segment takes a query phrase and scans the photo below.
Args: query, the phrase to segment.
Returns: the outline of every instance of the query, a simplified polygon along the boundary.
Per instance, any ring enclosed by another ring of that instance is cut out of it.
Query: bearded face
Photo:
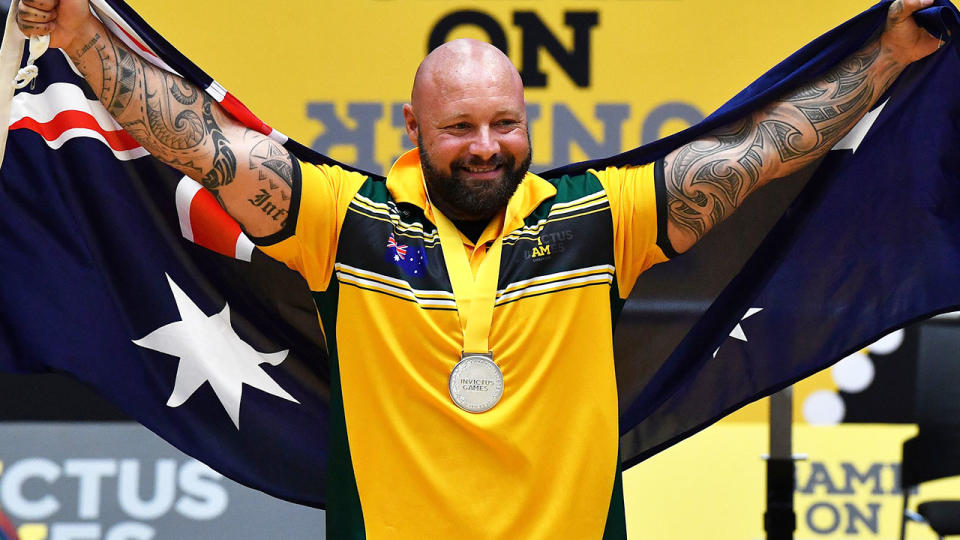
[[[475,155],[455,158],[443,170],[426,149],[422,137],[418,137],[421,163],[425,181],[432,201],[450,218],[460,220],[482,220],[489,219],[504,208],[527,172],[531,163],[531,155],[528,138],[525,155],[519,158],[508,152],[499,152],[485,160]]]

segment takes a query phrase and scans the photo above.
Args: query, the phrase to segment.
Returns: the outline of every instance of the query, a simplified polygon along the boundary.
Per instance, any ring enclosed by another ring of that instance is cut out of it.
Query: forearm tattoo
[[[209,95],[187,81],[147,63],[108,33],[98,33],[79,49],[73,59],[103,104],[120,125],[153,155],[195,179],[214,194],[222,206],[244,226],[251,216],[263,223],[263,216],[280,223],[288,213],[295,162],[289,152],[278,143],[254,131],[231,124],[232,129],[226,129],[228,118]],[[250,153],[249,162],[251,183],[238,187],[234,182],[238,174],[237,148]]]
[[[730,214],[758,187],[771,179],[785,176],[816,160],[838,142],[862,117],[892,82],[901,69],[895,65],[876,65],[881,52],[878,40],[850,57],[819,80],[795,90],[777,102],[732,125],[715,131],[706,137],[685,146],[668,156],[665,178],[669,220],[686,245],[674,247],[685,249],[701,238],[707,231]]]

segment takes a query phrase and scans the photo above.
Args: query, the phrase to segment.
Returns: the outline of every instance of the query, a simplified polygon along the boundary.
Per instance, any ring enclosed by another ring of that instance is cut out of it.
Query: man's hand
[[[16,5],[17,13],[17,22],[20,29],[27,37],[50,34],[51,38],[50,47],[67,48],[74,42],[83,38],[84,31],[92,28],[90,23],[95,20],[89,9],[88,0],[19,0]]]
[[[889,54],[904,66],[922,58],[932,53],[940,47],[941,41],[916,24],[912,16],[914,12],[927,7],[933,4],[933,0],[896,0],[890,5],[886,27],[881,38],[881,47],[884,54]]]

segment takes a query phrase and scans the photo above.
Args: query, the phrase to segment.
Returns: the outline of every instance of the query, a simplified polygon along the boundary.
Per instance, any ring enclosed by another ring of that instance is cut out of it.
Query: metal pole
[[[764,517],[764,525],[767,540],[793,540],[796,527],[796,515],[794,511],[794,499],[795,473],[792,443],[792,386],[770,396],[770,420],[769,443],[770,452],[767,462],[767,505]]]

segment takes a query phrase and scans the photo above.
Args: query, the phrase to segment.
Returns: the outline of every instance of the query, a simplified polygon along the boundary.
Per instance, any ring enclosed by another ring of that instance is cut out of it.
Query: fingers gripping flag
[[[38,60],[39,77],[12,98],[7,155],[0,173],[0,243],[4,273],[0,288],[0,369],[67,372],[88,383],[162,437],[235,480],[291,501],[324,507],[329,390],[325,346],[314,306],[300,277],[259,253],[205,191],[147,155],[109,116],[63,54],[54,49]],[[956,275],[958,176],[955,89],[960,73],[952,42],[899,83],[862,137],[832,153],[735,277],[716,291],[707,308],[666,347],[653,340],[645,350],[662,352],[651,357],[638,349],[617,349],[624,462],[629,465],[696,431],[730,411],[824,367],[887,330],[920,316],[960,305],[960,293],[948,277]],[[866,42],[883,24],[888,2],[883,2],[789,57],[696,127],[606,160],[573,165],[555,173],[650,162],[718,126],[729,123],[828,69]],[[129,7],[117,0],[96,0],[93,5],[110,30],[151,63],[193,81],[240,121],[280,142],[304,161],[335,164],[272,129],[152,30]],[[942,1],[917,17],[939,36],[957,30],[956,8]],[[426,262],[398,238],[384,238],[384,256],[410,274]],[[771,349],[776,342],[792,344],[788,359]]]

